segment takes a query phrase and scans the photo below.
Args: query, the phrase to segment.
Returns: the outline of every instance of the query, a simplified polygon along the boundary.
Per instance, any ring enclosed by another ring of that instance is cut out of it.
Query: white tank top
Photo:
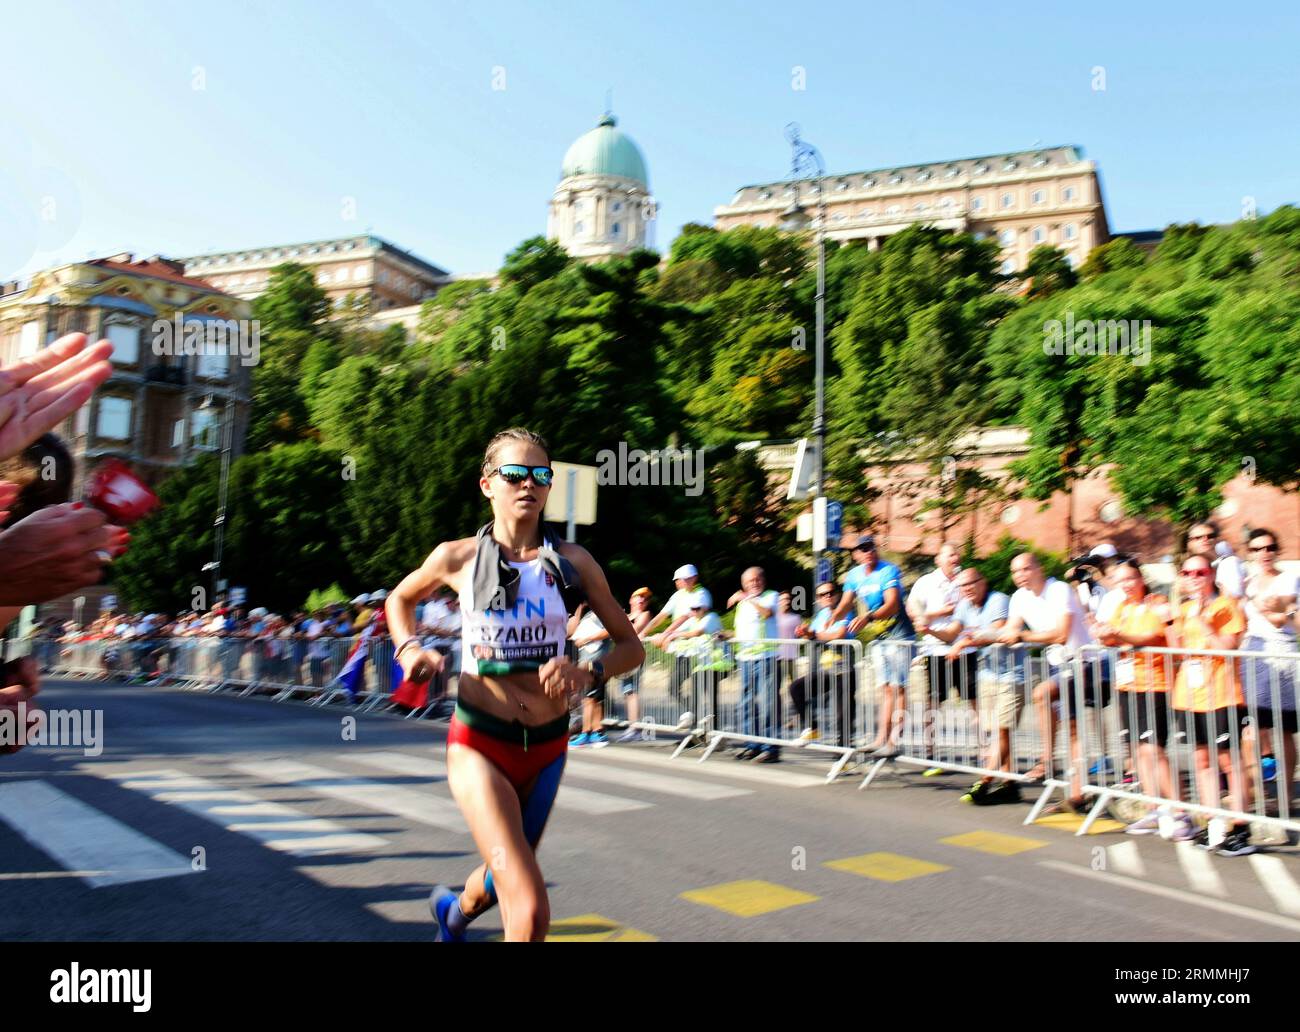
[[[517,597],[514,605],[501,610],[475,608],[472,597],[472,577],[460,594],[462,615],[462,661],[464,673],[494,676],[539,669],[546,661],[564,654],[567,632],[567,615],[556,579],[543,569],[539,558],[527,563],[510,563],[520,574]]]

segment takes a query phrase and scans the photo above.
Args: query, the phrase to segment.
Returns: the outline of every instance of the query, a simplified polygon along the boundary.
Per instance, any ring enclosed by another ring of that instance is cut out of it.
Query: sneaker
[[[642,732],[638,729],[629,729],[616,740],[619,744],[636,741],[641,739]]]
[[[993,782],[986,796],[986,803],[993,804],[1020,803],[1021,797],[1018,783],[1014,781]]]
[[[976,805],[985,805],[990,802],[989,797],[993,791],[993,782],[980,780],[974,783],[968,791],[961,797],[960,802]]]
[[[1247,824],[1238,824],[1231,829],[1216,849],[1217,855],[1229,857],[1247,855],[1255,853],[1257,848],[1250,843],[1250,830]]]
[[[754,758],[754,762],[763,763],[773,763],[780,762],[781,758],[779,752],[775,750],[763,750]]]
[[[921,776],[931,778],[943,775],[947,773],[946,769],[939,767],[934,767],[926,769]]]
[[[1260,766],[1263,782],[1275,782],[1276,778],[1276,770],[1277,766],[1275,757],[1266,755],[1261,760]]]
[[[569,741],[569,748],[580,748],[589,745],[591,734],[584,732],[572,737]]]
[[[610,743],[606,735],[600,731],[596,731],[590,733],[587,737],[587,746],[594,748],[598,748],[607,747]]]
[[[1094,776],[1102,774],[1110,775],[1114,773],[1114,764],[1110,757],[1104,757],[1093,763],[1089,769],[1089,775]]]
[[[1174,817],[1168,831],[1161,829],[1161,837],[1173,842],[1195,841],[1201,832],[1197,828],[1190,816],[1186,814],[1180,814]]]
[[[1131,835],[1146,835],[1159,833],[1160,827],[1160,815],[1153,811],[1127,826],[1125,833]]]
[[[814,728],[807,728],[798,736],[797,741],[802,742],[809,742],[817,740],[820,738],[819,730]]]
[[[750,747],[746,747],[736,754],[734,758],[739,761],[746,761],[751,760],[760,754],[760,750]]]
[[[457,894],[446,885],[437,885],[431,892],[429,899],[430,910],[437,927],[435,933],[434,942],[465,942],[465,935],[456,936],[452,934],[447,926],[447,917],[450,907],[457,899]]]

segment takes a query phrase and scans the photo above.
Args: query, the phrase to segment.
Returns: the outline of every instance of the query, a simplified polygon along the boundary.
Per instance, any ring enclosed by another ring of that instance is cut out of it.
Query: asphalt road
[[[540,851],[552,898],[552,937],[638,940],[1187,940],[1293,940],[1300,931],[1300,858],[1289,848],[1231,860],[1156,840],[1125,837],[1112,822],[1086,838],[1073,835],[1077,822],[1022,824],[1029,805],[975,808],[959,803],[967,779],[888,771],[862,792],[860,772],[823,785],[828,764],[805,754],[759,768],[718,754],[701,764],[660,742],[571,752],[563,789]],[[103,754],[67,747],[30,748],[0,761],[0,940],[429,940],[428,889],[437,880],[458,884],[479,860],[444,781],[445,724],[406,722],[380,715],[357,717],[355,740],[344,740],[349,707],[322,709],[156,688],[55,681],[41,692],[45,708],[103,710]],[[501,932],[495,911],[476,923],[471,938],[489,939]]]

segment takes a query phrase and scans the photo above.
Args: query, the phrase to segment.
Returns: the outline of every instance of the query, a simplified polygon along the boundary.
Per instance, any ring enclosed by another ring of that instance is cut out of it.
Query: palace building
[[[822,180],[823,197],[815,180],[769,182],[741,187],[729,203],[715,208],[715,225],[720,231],[740,226],[781,226],[793,204],[801,206],[816,227],[820,208],[824,206],[827,237],[838,240],[866,240],[871,248],[878,247],[881,239],[917,223],[996,239],[1002,248],[1001,272],[1010,274],[1024,269],[1031,250],[1046,243],[1060,248],[1074,267],[1079,266],[1091,250],[1111,238],[1097,166],[1077,146],[1061,146],[1020,152],[827,175]]]

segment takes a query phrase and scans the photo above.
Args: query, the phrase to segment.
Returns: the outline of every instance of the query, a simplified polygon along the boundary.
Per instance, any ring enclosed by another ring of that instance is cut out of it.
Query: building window
[[[1080,259],[1077,253],[1070,253],[1067,257],[1067,261],[1071,268],[1077,269],[1080,263]]]
[[[1002,171],[1014,171],[1017,167],[1017,162],[1013,160],[1007,160],[1002,167]]]
[[[619,223],[615,222],[612,226],[611,231],[611,236],[616,237],[620,236],[621,227]]]
[[[136,364],[139,357],[139,340],[140,332],[139,327],[121,324],[112,324],[106,327],[105,336],[113,344],[112,361],[119,364],[128,365]]]
[[[985,164],[978,164],[972,171],[974,175],[983,175],[989,171],[989,167]]]
[[[34,320],[26,323],[22,326],[18,355],[20,359],[36,354],[40,347],[39,322]]]
[[[940,203],[939,207],[945,211],[947,211],[952,208],[954,203],[951,198],[944,198]]]
[[[1120,501],[1112,499],[1102,504],[1099,510],[1099,517],[1102,522],[1110,524],[1119,522],[1123,515],[1123,506]]]
[[[575,225],[575,235],[582,235],[585,231],[585,226],[583,221],[579,220]]]
[[[863,184],[864,188],[873,188],[876,184],[876,179],[868,177],[864,179]]]
[[[845,181],[839,181],[836,187],[838,191],[846,191],[848,188],[848,183]]]
[[[981,211],[984,207],[984,201],[982,197],[976,196],[971,199],[970,206],[972,211]]]
[[[954,167],[950,167],[946,172],[946,178],[951,179],[956,178],[959,174],[958,169]]]
[[[861,211],[858,218],[865,219],[869,219],[874,217],[874,212],[870,209],[866,209]]]
[[[1076,197],[1076,189],[1071,186],[1063,188],[1062,197],[1063,201],[1068,202],[1073,201]]]
[[[930,172],[926,170],[921,170],[916,176],[916,181],[921,182],[927,181],[931,176]]]
[[[366,271],[365,266],[356,266],[353,270],[353,279],[358,282],[363,280],[366,275]]]
[[[130,436],[132,402],[129,398],[111,397],[102,397],[99,401],[96,432],[99,437],[117,440],[127,440]]]
[[[1049,159],[1045,156],[1039,155],[1033,163],[1035,167],[1042,167],[1049,164]]]
[[[999,517],[1001,522],[1005,525],[1011,525],[1017,522],[1020,516],[1020,512],[1018,506],[1012,505],[1003,509]]]
[[[215,450],[218,446],[219,412],[213,408],[199,408],[192,413],[191,434],[191,447],[200,450]]]
[[[1041,190],[1035,190],[1031,195],[1031,203],[1035,204],[1035,205],[1044,203],[1045,199],[1045,191]]]
[[[184,427],[185,423],[184,419],[177,419],[174,423],[172,436],[171,447],[174,449],[180,448],[184,439]]]
[[[1000,244],[1004,247],[1009,247],[1014,245],[1015,241],[1015,231],[1011,229],[1005,229],[1000,232],[998,237]]]
[[[1032,232],[1031,237],[1033,243],[1037,244],[1042,243],[1046,240],[1047,234],[1045,228],[1041,227],[1035,227]]]
[[[892,205],[887,209],[886,214],[889,215],[898,215],[902,212],[900,206],[896,205]]]
[[[1014,195],[1011,193],[1005,193],[1001,195],[1000,202],[1001,207],[1005,209],[1013,206],[1014,202]]]
[[[917,202],[914,206],[914,211],[919,212],[923,212],[927,210],[928,206],[925,202]]]
[[[838,213],[833,216],[833,221],[837,222],[841,222],[845,220],[846,216],[842,213]]]
[[[319,283],[329,283],[331,280],[331,276],[329,271],[323,269],[319,271],[317,278]]]
[[[1077,235],[1077,228],[1073,223],[1064,225],[1063,234],[1065,240],[1074,240]]]
[[[205,351],[198,357],[197,376],[212,379],[224,379],[228,376],[229,362],[229,355],[224,348],[219,353],[214,344],[212,352],[208,352],[205,344]],[[237,351],[238,345],[237,341],[232,339],[227,346]]]
[[[889,180],[891,184],[898,184],[902,182],[904,177],[899,173],[895,173]]]
[[[622,211],[622,203],[615,201],[612,206],[612,211],[615,213]]]

